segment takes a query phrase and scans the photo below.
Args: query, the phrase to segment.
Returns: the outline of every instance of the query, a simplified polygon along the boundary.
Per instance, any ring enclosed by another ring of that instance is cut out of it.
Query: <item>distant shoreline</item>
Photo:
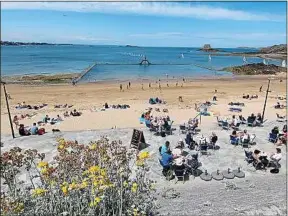
[[[80,73],[69,73],[71,74],[43,75],[22,76],[16,75],[18,76],[2,76],[0,79],[8,84],[29,85],[63,85],[72,84],[72,80],[80,75]],[[184,77],[185,82],[189,82],[205,80],[220,80],[224,81],[239,80],[254,79],[265,80],[272,75],[261,74],[263,75],[256,74],[258,75],[244,75],[238,74],[236,75],[231,72],[230,74],[224,75],[196,76],[198,77]],[[159,83],[158,79],[149,78],[137,79],[134,78],[130,79],[115,79],[99,80],[84,82],[80,81],[77,85],[101,84],[105,84],[128,83],[129,82],[141,84],[141,83],[146,84],[158,82]],[[183,81],[183,77],[176,77],[172,78],[163,76],[160,80],[162,87],[166,87],[167,81],[169,84],[178,82],[180,86]],[[278,74],[274,75],[274,77],[281,78],[285,78],[286,76],[283,72]]]

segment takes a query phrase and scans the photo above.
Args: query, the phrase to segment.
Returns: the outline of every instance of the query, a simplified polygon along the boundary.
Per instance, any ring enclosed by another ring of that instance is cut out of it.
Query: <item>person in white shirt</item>
[[[241,137],[241,141],[244,143],[249,143],[250,139],[250,136],[247,131],[248,130],[244,130],[242,136]]]
[[[282,157],[281,150],[280,148],[276,148],[276,153],[273,153],[270,158],[272,160],[277,161],[281,160]]]
[[[172,155],[176,157],[177,158],[181,157],[183,152],[184,143],[182,139],[181,138],[178,142],[177,147],[176,145],[175,149],[172,150]]]

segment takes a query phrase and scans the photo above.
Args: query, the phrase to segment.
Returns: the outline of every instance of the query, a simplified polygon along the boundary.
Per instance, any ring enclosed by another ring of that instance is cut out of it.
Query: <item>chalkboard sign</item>
[[[143,131],[142,131],[135,129],[133,131],[130,147],[133,148],[135,148],[139,150],[139,151],[147,146],[146,145],[146,144],[144,136]]]

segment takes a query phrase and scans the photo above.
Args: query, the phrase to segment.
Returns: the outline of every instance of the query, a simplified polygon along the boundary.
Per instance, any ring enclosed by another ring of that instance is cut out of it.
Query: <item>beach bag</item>
[[[42,135],[45,134],[45,129],[44,128],[40,128],[38,131],[38,135]]]
[[[270,172],[271,173],[275,174],[279,173],[279,169],[277,168],[273,168],[275,169],[271,169]]]

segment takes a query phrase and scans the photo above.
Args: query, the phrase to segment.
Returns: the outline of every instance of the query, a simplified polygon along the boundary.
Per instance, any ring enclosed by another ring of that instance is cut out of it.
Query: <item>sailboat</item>
[[[263,64],[267,65],[267,63],[265,59],[263,59]]]
[[[181,57],[182,58],[184,58],[184,54],[182,52]]]
[[[243,56],[243,61],[245,65],[247,62],[246,58],[247,57]]]
[[[209,57],[209,61],[213,60],[212,59],[210,54]]]
[[[281,65],[282,67],[286,67],[286,62],[287,61],[283,60]]]

